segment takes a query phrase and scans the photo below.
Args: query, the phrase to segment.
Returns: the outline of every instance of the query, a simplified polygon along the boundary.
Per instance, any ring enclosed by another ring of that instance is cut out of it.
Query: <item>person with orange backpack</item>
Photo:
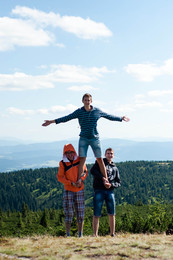
[[[65,218],[66,236],[70,236],[71,222],[72,224],[73,214],[73,206],[75,209],[77,221],[78,231],[79,238],[83,235],[84,211],[85,207],[84,192],[84,186],[83,182],[87,176],[88,172],[85,164],[84,168],[84,172],[78,181],[78,176],[79,158],[72,144],[66,144],[65,146],[64,144],[63,155],[63,159],[60,161],[59,166],[58,174],[57,175],[58,181],[64,184],[63,206],[64,210]]]

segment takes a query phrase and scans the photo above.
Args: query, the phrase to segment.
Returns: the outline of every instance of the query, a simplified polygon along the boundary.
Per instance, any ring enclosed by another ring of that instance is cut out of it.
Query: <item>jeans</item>
[[[94,196],[93,200],[94,204],[94,216],[99,217],[101,216],[101,212],[104,200],[105,200],[108,214],[111,215],[115,215],[115,199],[113,191],[108,189],[109,190],[95,190],[94,192]]]
[[[82,137],[80,137],[79,142],[79,157],[87,157],[87,153],[89,145],[90,145],[96,158],[100,158],[102,157],[101,146],[100,140],[95,138],[91,139],[86,138]]]

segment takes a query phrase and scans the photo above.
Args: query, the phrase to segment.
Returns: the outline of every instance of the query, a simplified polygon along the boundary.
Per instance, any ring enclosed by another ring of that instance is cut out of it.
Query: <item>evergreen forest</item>
[[[42,168],[38,169],[31,169],[2,173],[0,173],[0,235],[13,235],[18,236],[36,234],[48,234],[61,236],[65,234],[64,215],[62,207],[63,185],[57,181],[57,176],[58,168]],[[173,161],[139,161],[133,162],[127,162],[117,163],[121,179],[121,187],[115,190],[116,206],[116,232],[132,232],[137,233],[141,232],[145,233],[162,232],[173,227]],[[85,212],[84,235],[88,235],[92,234],[92,227],[93,207],[92,202],[93,196],[92,179],[92,175],[89,173],[85,181],[85,201],[86,207]],[[109,226],[106,208],[103,207],[99,231],[101,235],[109,234]],[[76,220],[74,216],[71,232],[74,236],[77,233]],[[88,163],[87,167],[89,172],[92,165]]]
[[[0,173],[0,208],[5,211],[10,210],[14,210],[21,211],[23,203],[27,204],[32,211],[40,209],[42,210],[51,208],[62,209],[63,184],[58,182],[57,177],[58,168],[41,168],[39,169],[31,169],[2,173]],[[173,203],[173,161],[161,162],[149,162],[143,161],[131,162],[116,163],[120,173],[121,186],[115,190],[116,205],[121,205],[125,203],[130,204],[135,204],[140,203],[145,204],[152,203],[154,199],[161,197],[166,203]],[[89,173],[84,183],[85,197],[86,206],[92,207],[93,190],[92,183],[93,182],[92,175]],[[92,165],[90,163],[87,167],[89,171]]]

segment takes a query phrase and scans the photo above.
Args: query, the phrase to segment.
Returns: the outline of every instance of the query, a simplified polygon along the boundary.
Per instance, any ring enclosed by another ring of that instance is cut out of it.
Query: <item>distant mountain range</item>
[[[78,149],[78,140],[66,140],[47,143],[41,143],[23,144],[18,141],[4,140],[0,140],[0,172],[5,172],[23,169],[33,168],[50,167],[55,167],[59,165],[59,162],[62,158],[63,146],[67,143],[72,143],[77,151]],[[112,147],[115,152],[115,162],[134,161],[142,160],[149,161],[158,161],[173,160],[173,141],[165,142],[166,141],[158,142],[145,142],[135,141],[120,139],[105,139],[101,140],[103,151],[108,147]],[[92,152],[90,148],[89,148],[87,160],[87,163],[93,163],[95,159]]]

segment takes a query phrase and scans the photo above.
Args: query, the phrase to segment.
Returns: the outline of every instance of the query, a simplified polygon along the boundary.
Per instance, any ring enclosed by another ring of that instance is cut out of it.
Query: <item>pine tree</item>
[[[24,225],[22,219],[22,215],[19,211],[18,216],[18,220],[17,227],[21,229],[21,227],[22,229]]]
[[[48,214],[46,208],[43,213],[43,215],[40,221],[40,223],[43,227],[47,228],[48,226]]]
[[[22,217],[25,218],[26,218],[27,214],[28,216],[29,209],[28,205],[24,203],[22,205]]]
[[[0,228],[2,228],[4,224],[2,217],[0,215]]]

